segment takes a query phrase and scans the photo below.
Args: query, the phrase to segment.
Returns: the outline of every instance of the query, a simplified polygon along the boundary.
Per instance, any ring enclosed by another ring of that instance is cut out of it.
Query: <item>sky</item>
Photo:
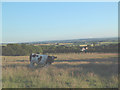
[[[27,42],[38,41],[57,40],[63,40],[74,39],[93,38],[113,37],[118,37],[118,3],[116,2],[15,2],[6,2],[2,3],[2,42],[6,43],[13,42]]]

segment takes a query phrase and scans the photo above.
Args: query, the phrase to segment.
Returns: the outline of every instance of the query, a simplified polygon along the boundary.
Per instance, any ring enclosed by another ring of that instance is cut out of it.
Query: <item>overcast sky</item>
[[[2,25],[3,31],[2,36],[3,42],[24,42],[53,40],[60,40],[73,39],[90,38],[109,37],[117,37],[118,33],[118,3],[116,2],[83,2],[55,2],[35,2],[37,3],[29,2],[20,2],[16,3],[12,2],[7,2],[2,4]]]

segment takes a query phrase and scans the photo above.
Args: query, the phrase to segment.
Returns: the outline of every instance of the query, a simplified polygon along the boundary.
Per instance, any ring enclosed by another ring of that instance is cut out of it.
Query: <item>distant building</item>
[[[88,48],[89,47],[83,47],[81,50],[81,51],[86,53],[86,52]]]
[[[55,43],[55,45],[59,45],[59,43]]]
[[[85,51],[86,49],[84,47],[80,50],[82,51]]]

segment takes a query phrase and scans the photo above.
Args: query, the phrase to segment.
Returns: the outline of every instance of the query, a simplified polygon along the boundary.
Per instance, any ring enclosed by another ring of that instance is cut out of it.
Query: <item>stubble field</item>
[[[118,57],[117,53],[71,53],[67,54],[62,53],[58,54],[47,54],[49,55],[53,55],[58,57],[52,65],[46,67],[38,68],[40,67],[30,68],[29,65],[29,56],[2,56],[2,87],[5,88],[118,88]]]

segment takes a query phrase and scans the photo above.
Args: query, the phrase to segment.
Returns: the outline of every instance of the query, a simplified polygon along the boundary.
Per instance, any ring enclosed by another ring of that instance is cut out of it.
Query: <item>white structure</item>
[[[84,47],[80,50],[83,52],[85,51],[86,53],[86,51],[88,48],[89,47]]]

